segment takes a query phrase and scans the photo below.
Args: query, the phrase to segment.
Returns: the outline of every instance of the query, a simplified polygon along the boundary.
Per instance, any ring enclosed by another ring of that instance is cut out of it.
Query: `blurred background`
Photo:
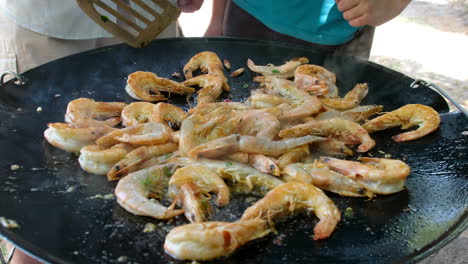
[[[413,0],[400,16],[381,26],[377,27],[372,48],[370,60],[403,73],[415,79],[422,79],[435,84],[442,88],[453,98],[466,108],[468,108],[468,0]],[[202,37],[211,17],[212,0],[205,0],[202,9],[194,13],[183,13],[179,19],[180,24],[186,37]]]

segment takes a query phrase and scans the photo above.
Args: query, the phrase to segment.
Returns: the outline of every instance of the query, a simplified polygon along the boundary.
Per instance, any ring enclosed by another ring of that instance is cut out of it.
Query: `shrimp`
[[[367,95],[368,91],[368,87],[367,83],[362,83],[364,84],[358,84],[342,98],[322,98],[321,101],[325,106],[338,110],[345,110],[353,108],[358,106],[364,97]]]
[[[317,97],[310,95],[304,91],[297,88],[294,83],[288,80],[281,79],[273,77],[265,76],[258,76],[254,78],[254,81],[261,82],[264,87],[268,90],[279,95],[284,98],[287,103],[277,106],[279,107],[286,104],[289,109],[281,114],[278,118],[281,120],[288,119],[292,119],[299,118],[312,115],[320,111],[322,105]]]
[[[260,219],[252,219],[247,221],[231,223],[227,222],[213,222],[195,223],[179,226],[172,229],[165,238],[164,247],[164,251],[176,259],[205,261],[229,255],[235,251],[236,249],[250,241],[266,236],[271,231],[267,226],[265,221]]]
[[[178,145],[174,143],[169,142],[164,144],[148,146],[143,146],[139,147],[128,153],[119,161],[113,165],[111,169],[108,171],[107,176],[109,181],[117,180],[132,172],[136,171],[144,167],[142,164],[147,161],[155,157],[164,156],[159,162],[162,162],[170,158],[171,154],[178,149]]]
[[[122,124],[127,127],[142,123],[146,123],[151,121],[152,117],[154,104],[146,102],[133,102],[125,107],[122,111],[121,117],[122,119]]]
[[[366,105],[362,106],[358,106],[345,111],[339,111],[329,108],[324,112],[319,114],[314,118],[318,121],[321,121],[334,118],[340,118],[344,119],[358,123],[362,123],[368,119],[371,116],[382,111],[384,107],[381,105]]]
[[[170,139],[170,132],[168,128],[164,125],[156,123],[142,123],[129,127],[113,131],[101,137],[96,140],[96,144],[100,146],[107,147],[111,146],[120,142],[125,143],[139,145],[153,145],[165,143]]]
[[[115,194],[118,204],[124,208],[127,211],[135,215],[148,216],[159,219],[168,219],[181,214],[185,211],[184,210],[178,209],[174,209],[175,205],[175,201],[168,208],[159,203],[156,199],[160,199],[168,183],[169,178],[173,173],[175,166],[174,164],[165,164],[163,165],[158,165],[134,172],[123,178],[119,181],[115,189]]]
[[[170,122],[175,125],[180,127],[183,120],[187,117],[187,113],[182,109],[176,106],[167,103],[161,102],[159,102],[153,106],[152,112],[152,116],[151,121],[157,123],[166,124],[169,128],[169,123],[167,122]]]
[[[401,125],[401,129],[407,129],[415,125],[420,127],[416,130],[393,136],[392,139],[397,142],[402,142],[416,139],[424,136],[434,131],[439,127],[440,121],[440,115],[431,107],[419,104],[408,104],[398,109],[373,119],[365,123],[362,127],[370,133]]]
[[[95,140],[100,137],[114,130],[115,129],[108,126],[89,127],[81,128],[74,127],[73,125],[62,123],[49,123],[47,128],[44,132],[44,137],[51,145],[69,152],[78,152],[84,147],[88,145],[94,144]]]
[[[248,154],[248,164],[255,168],[261,172],[269,174],[276,176],[280,176],[281,171],[278,165],[278,161],[275,159],[264,155],[256,154]]]
[[[192,57],[184,66],[183,71],[185,76],[187,80],[193,78],[193,72],[199,68],[200,68],[203,73],[207,73],[220,76],[223,81],[223,89],[228,92],[230,89],[227,78],[225,76],[223,71],[223,67],[222,63],[217,54],[209,51],[205,51],[197,54]]]
[[[95,145],[91,145],[84,147],[80,150],[80,155],[78,160],[81,167],[84,171],[95,174],[100,175],[106,175],[112,167],[112,166],[123,158],[124,158],[127,153],[134,149],[132,146],[125,144],[118,144],[109,148],[105,148]]]
[[[277,106],[283,103],[285,103],[285,100],[281,97],[277,95],[271,94],[267,94],[253,91],[251,96],[247,99],[247,103],[249,103],[252,107],[256,109],[263,108],[268,108]]]
[[[360,144],[357,150],[359,152],[366,152],[375,146],[375,142],[369,135],[366,130],[362,128],[359,124],[346,120],[338,118],[334,118],[322,121],[314,121],[299,125],[280,131],[279,136],[282,137],[296,137],[306,135],[331,136],[343,141],[347,144]]]
[[[346,143],[340,140],[330,137],[331,138],[327,138],[327,140],[315,143],[314,146],[317,151],[328,155],[338,155],[350,156],[354,155],[354,154],[353,150],[352,150],[346,146]]]
[[[289,164],[297,162],[310,155],[309,145],[304,145],[292,149],[287,151],[278,158],[278,165],[280,169],[283,169]],[[316,143],[321,143],[319,142],[318,142]]]
[[[354,161],[343,160],[327,157],[321,157],[320,161],[328,165],[330,169],[342,174],[358,182],[371,192],[379,194],[389,194],[401,191],[404,187],[406,178],[410,173],[410,167],[402,161],[394,159],[376,158],[363,157],[359,159],[363,163]]]
[[[362,185],[350,178],[329,169],[327,165],[316,160],[312,163],[293,163],[286,166],[282,172],[282,180],[286,182],[297,181],[304,183],[311,184],[321,189],[339,194],[344,196],[357,197],[372,197],[373,193],[369,191]]]
[[[223,81],[224,82],[223,78],[217,75],[211,74],[205,74],[187,80],[182,84],[189,86],[197,85],[198,86],[203,87],[203,89],[199,90],[197,99],[198,105],[215,102],[222,92]]]
[[[169,183],[169,196],[178,201],[182,204],[185,211],[185,215],[190,222],[203,222],[206,218],[205,213],[209,208],[209,204],[206,199],[211,191],[217,194],[217,201],[220,206],[228,205],[230,197],[230,192],[229,188],[218,174],[204,166],[200,165],[190,165],[183,168],[179,168],[172,176]]]
[[[300,57],[292,59],[284,64],[280,66],[269,65],[265,66],[261,66],[255,65],[253,61],[250,59],[247,60],[247,65],[251,71],[261,74],[265,76],[273,76],[279,78],[286,78],[284,79],[290,78],[294,76],[294,72],[297,67],[302,64],[305,64],[309,62],[308,58],[304,57]]]
[[[284,182],[277,178],[265,173],[263,173],[247,165],[235,162],[227,161],[222,161],[203,159],[197,160],[190,160],[190,164],[200,164],[205,166],[219,174],[223,179],[231,183],[233,190],[243,193],[263,195],[267,192],[275,187],[284,183]]]
[[[241,136],[237,134],[235,134],[225,137],[216,139],[200,145],[194,148],[187,153],[190,158],[215,158],[239,151],[248,153],[259,154],[270,156],[278,156],[293,148],[314,142],[323,140],[326,138],[317,137],[308,135],[303,137],[293,138],[281,141],[273,141],[267,138],[256,137],[252,136]]]
[[[245,114],[242,118],[238,128],[237,133],[244,135],[254,135],[258,137],[262,137],[272,139],[277,136],[280,130],[280,123],[277,118],[273,115],[265,112],[251,111]]]
[[[303,90],[311,94],[320,95],[324,95],[330,93],[337,93],[336,82],[336,78],[335,74],[334,74],[323,67],[316,65],[309,64],[305,64],[297,67],[294,73],[294,82],[298,88]]]
[[[263,198],[247,209],[241,217],[240,222],[251,220],[259,217],[264,220],[268,220],[269,223],[271,219],[293,212],[297,209],[306,209],[307,211],[314,212],[320,220],[314,227],[314,240],[323,239],[329,237],[334,230],[341,217],[340,212],[331,199],[326,196],[324,192],[312,185],[293,181],[276,187],[265,195]]]
[[[80,98],[72,101],[68,103],[65,116],[65,122],[76,125],[81,127],[100,126],[108,126],[113,127],[121,122],[120,116],[122,111],[127,104],[122,102],[97,102],[91,99],[85,98]]]
[[[173,93],[182,95],[191,94],[195,91],[193,88],[187,87],[182,84],[176,82],[166,78],[158,77],[155,73],[149,72],[138,71],[129,75],[127,80],[127,84],[125,89],[130,96],[135,99],[150,102],[168,100],[161,92]]]

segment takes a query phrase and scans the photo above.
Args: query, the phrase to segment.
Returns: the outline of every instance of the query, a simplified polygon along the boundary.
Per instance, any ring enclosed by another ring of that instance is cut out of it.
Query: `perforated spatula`
[[[180,11],[176,4],[176,0],[76,0],[81,9],[93,20],[103,28],[110,33],[121,40],[134,47],[143,47],[147,45],[171,23],[179,17]]]

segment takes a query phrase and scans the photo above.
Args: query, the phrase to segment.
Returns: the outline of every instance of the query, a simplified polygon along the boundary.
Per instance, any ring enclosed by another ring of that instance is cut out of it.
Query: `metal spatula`
[[[147,45],[171,23],[177,19],[180,14],[180,10],[176,5],[176,0],[76,0],[81,9],[92,19],[103,28],[110,33],[121,40],[134,47],[143,47]]]

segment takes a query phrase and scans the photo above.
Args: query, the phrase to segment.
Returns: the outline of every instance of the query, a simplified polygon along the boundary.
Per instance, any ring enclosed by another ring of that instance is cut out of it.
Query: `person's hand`
[[[411,0],[335,0],[340,11],[343,12],[343,16],[349,23],[352,27],[359,27],[367,25],[374,26],[379,26],[389,21],[399,15],[405,8]]]
[[[192,13],[200,9],[204,1],[205,0],[178,0],[178,5],[180,8],[182,12],[191,13]]]

